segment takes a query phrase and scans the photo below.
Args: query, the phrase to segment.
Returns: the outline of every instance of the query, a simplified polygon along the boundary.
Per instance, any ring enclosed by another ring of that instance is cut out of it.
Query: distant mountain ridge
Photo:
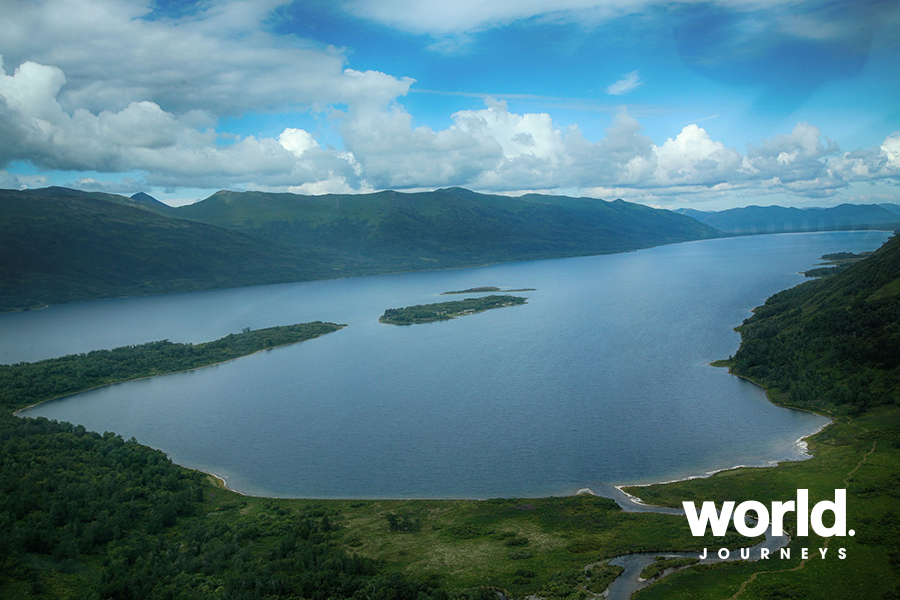
[[[305,196],[256,192],[221,192],[193,205],[176,208],[140,196],[136,198],[58,188],[24,191],[0,190],[0,310],[13,310],[69,301],[385,273],[474,266],[500,262],[620,252],[664,244],[721,236],[719,232],[688,217],[627,202],[530,194],[519,198],[481,194],[458,188],[415,194],[389,191],[362,195]]]
[[[327,248],[354,255],[376,257],[392,270],[415,270],[467,266],[508,261],[619,252],[674,242],[720,236],[715,229],[675,214],[627,202],[530,194],[518,197],[482,194],[459,188],[417,193],[387,191],[369,194],[309,196],[290,194],[220,191],[205,200],[167,213],[173,216],[236,230],[252,236],[299,248]]]
[[[735,234],[756,234],[837,230],[872,229],[894,230],[900,228],[900,206],[891,204],[869,205],[842,204],[831,208],[798,208],[775,206],[751,206],[714,212],[700,211],[692,209],[680,209],[676,212],[686,215],[726,233]]]

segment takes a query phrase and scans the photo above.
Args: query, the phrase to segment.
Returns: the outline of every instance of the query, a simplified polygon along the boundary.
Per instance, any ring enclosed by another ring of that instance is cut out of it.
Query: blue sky
[[[412,0],[266,1],[0,0],[4,19],[0,29],[0,187],[21,188],[56,185],[126,194],[144,191],[173,204],[202,198],[219,189],[289,191],[308,194],[460,186],[484,192],[518,194],[532,191],[634,201],[667,208],[717,209],[754,204],[824,206],[845,202],[900,202],[900,0],[837,2],[734,1],[572,0]]]

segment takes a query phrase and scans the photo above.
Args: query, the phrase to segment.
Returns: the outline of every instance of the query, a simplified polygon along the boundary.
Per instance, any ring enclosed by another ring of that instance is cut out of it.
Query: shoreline
[[[227,491],[232,492],[245,497],[256,498],[268,498],[263,496],[257,496],[245,493],[233,488],[229,487],[228,483],[225,477],[219,475],[213,472],[199,468],[194,468],[184,467],[204,474],[216,481],[219,487]]]

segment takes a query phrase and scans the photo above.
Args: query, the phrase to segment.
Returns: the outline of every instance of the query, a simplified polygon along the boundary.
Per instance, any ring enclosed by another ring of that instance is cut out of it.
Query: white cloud
[[[517,114],[510,111],[505,102],[487,99],[485,109],[460,111],[452,115],[453,125],[439,132],[426,127],[411,128],[412,117],[399,106],[378,115],[349,115],[342,134],[360,165],[363,177],[374,187],[429,187],[459,185],[497,192],[526,189],[567,190],[629,189],[652,190],[655,197],[701,194],[721,194],[737,190],[762,190],[816,197],[831,195],[848,184],[833,171],[828,158],[838,152],[837,147],[812,125],[800,122],[791,133],[767,140],[743,154],[712,139],[707,131],[695,124],[687,125],[678,135],[658,145],[641,133],[641,124],[624,110],[615,117],[604,138],[594,143],[585,139],[577,127],[559,128],[546,113]]]
[[[278,140],[284,148],[299,157],[303,155],[306,151],[318,147],[318,144],[311,134],[304,130],[293,128],[286,128],[279,136]]]
[[[635,89],[643,83],[639,77],[639,71],[635,70],[625,76],[607,88],[607,93],[611,95],[623,95]]]
[[[705,130],[694,123],[685,127],[674,139],[670,138],[661,146],[654,148],[657,159],[657,169],[654,175],[655,185],[685,185],[689,184],[711,186],[743,178],[738,176],[744,159],[737,151],[727,148],[720,142],[713,141]]]
[[[135,101],[149,101],[176,115],[199,109],[218,116],[242,114],[249,110],[260,111],[286,110],[338,103],[379,103],[406,93],[412,81],[374,72],[360,72],[345,69],[345,56],[338,49],[318,46],[291,36],[275,37],[265,25],[275,9],[289,0],[270,0],[263,2],[213,0],[199,4],[198,13],[178,19],[153,16],[151,2],[126,0],[3,0],[4,23],[0,31],[0,53],[14,66],[29,61],[57,67],[66,73],[67,83],[58,100],[67,111],[83,108],[92,112],[119,111]]]
[[[133,102],[120,110],[95,113],[80,108],[70,112],[64,110],[57,97],[66,82],[65,74],[58,68],[29,62],[22,65],[10,76],[0,67],[0,130],[4,143],[0,145],[0,167],[14,160],[26,160],[39,167],[64,171],[143,172],[149,184],[171,187],[220,187],[232,185],[282,186],[327,183],[332,179],[357,186],[360,172],[349,154],[320,148],[310,134],[304,130],[287,128],[277,139],[248,136],[223,146],[213,128],[197,129],[208,122],[193,112],[179,117],[148,101]],[[83,178],[75,184],[91,189],[100,189],[114,185]]]
[[[870,149],[847,153],[829,163],[834,172],[847,181],[868,181],[882,179],[900,179],[900,131],[888,135],[881,145]]]
[[[0,170],[0,189],[17,189],[21,190],[29,188],[45,187],[49,184],[46,175],[32,175],[12,174],[5,170]]]
[[[136,190],[142,190],[144,183],[133,178],[127,177],[123,179],[111,181],[101,180],[91,177],[83,177],[66,184],[65,187],[92,192],[101,192],[115,194],[131,195]]]

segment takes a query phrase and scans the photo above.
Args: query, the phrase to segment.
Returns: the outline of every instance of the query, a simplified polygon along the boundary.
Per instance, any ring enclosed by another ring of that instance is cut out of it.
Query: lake
[[[824,252],[873,250],[887,239],[888,232],[833,232],[731,238],[678,244],[622,254],[504,264],[480,268],[367,277],[69,304],[38,311],[0,315],[0,362],[8,363],[163,339],[199,343],[251,328],[320,320],[349,324],[346,328],[320,338],[195,371],[110,386],[36,407],[26,414],[79,423],[99,432],[110,430],[163,450],[179,464],[216,473],[238,491],[260,495],[327,498],[384,497],[471,498],[560,495],[586,487],[676,479],[739,465],[761,465],[800,457],[797,440],[827,423],[823,417],[772,406],[761,389],[707,363],[733,354],[740,341],[733,329],[771,294],[805,280],[798,272],[810,268]],[[478,286],[537,289],[520,293],[529,303],[441,322],[403,327],[377,323],[384,309],[462,298],[439,294]]]

